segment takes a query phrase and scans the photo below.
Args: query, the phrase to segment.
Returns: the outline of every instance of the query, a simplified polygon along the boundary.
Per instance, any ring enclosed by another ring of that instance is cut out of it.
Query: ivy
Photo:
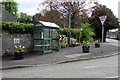
[[[35,24],[29,24],[31,23],[27,24],[22,23],[10,22],[3,22],[1,23],[2,25],[2,30],[4,30],[10,32],[11,34],[14,33],[19,33],[23,34],[28,33],[32,33],[32,29],[34,25]]]
[[[80,34],[80,29],[76,29],[68,28],[61,28],[60,30],[60,34],[62,34],[67,35],[65,36],[71,35],[71,37],[73,37],[78,40],[79,40]]]

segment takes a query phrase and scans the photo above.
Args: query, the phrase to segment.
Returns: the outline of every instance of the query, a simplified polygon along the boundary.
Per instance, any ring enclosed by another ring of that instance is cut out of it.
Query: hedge
[[[1,23],[2,27],[2,30],[5,30],[11,33],[11,34],[14,33],[21,33],[19,34],[32,33],[33,32],[32,29],[34,25],[35,24],[29,24],[31,23],[27,24],[22,23],[10,22],[3,22]],[[69,36],[67,35],[71,35],[71,37],[73,37],[78,40],[79,40],[80,34],[80,29],[74,29],[66,28],[62,28],[59,30],[61,35],[62,34]]]
[[[28,33],[32,33],[32,29],[34,25],[35,24],[26,24],[22,23],[10,22],[3,22],[1,23],[2,27],[2,30],[5,30],[11,33],[11,34],[14,33],[22,33],[20,34]]]
[[[73,37],[78,40],[79,40],[80,34],[80,29],[76,28],[78,29],[66,28],[61,28],[60,30],[60,34],[62,34],[67,35],[65,36],[71,35],[71,37]]]

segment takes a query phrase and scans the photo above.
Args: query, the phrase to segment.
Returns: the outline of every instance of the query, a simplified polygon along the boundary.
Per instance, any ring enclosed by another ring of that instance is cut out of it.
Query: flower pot
[[[25,58],[23,56],[23,54],[24,52],[14,52],[14,59],[17,60]]]
[[[100,44],[95,44],[95,48],[99,48],[100,46]]]
[[[83,52],[84,53],[89,53],[90,47],[91,46],[86,47],[88,46],[82,46]]]

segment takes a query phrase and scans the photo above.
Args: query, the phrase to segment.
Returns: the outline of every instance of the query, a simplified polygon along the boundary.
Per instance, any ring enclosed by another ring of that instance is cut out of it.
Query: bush
[[[3,22],[1,23],[2,25],[2,30],[5,30],[11,33],[11,34],[14,33],[23,33],[21,34],[28,33],[32,33],[32,29],[34,25],[35,24],[26,24],[22,23],[10,22]]]
[[[72,35],[71,33],[72,37],[73,37],[78,40],[79,40],[80,36],[80,29],[71,29],[71,31]]]
[[[76,29],[66,28],[61,28],[60,30],[60,34],[63,34],[67,36],[71,35],[71,37],[73,37],[78,40],[79,40],[80,34],[80,29]]]
[[[95,37],[95,33],[94,33],[92,28],[88,26],[90,26],[90,24],[86,23],[84,24],[82,24],[82,31],[81,32],[82,36],[81,34],[82,41],[90,41],[90,40],[94,35]]]
[[[71,33],[71,32],[69,28],[61,28],[60,30],[60,34],[63,34],[67,36],[72,34]]]

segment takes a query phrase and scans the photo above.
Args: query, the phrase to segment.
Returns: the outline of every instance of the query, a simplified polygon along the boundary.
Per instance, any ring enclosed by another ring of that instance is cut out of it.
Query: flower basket
[[[17,45],[19,46],[15,45],[16,51],[14,53],[14,59],[17,60],[25,58],[23,56],[24,52],[24,48],[26,48],[22,45]]]
[[[100,46],[100,40],[96,40],[95,43],[95,48],[99,48]]]
[[[89,53],[90,47],[91,46],[86,47],[88,46],[82,46],[83,53]]]
[[[14,52],[14,59],[17,60],[25,58],[23,56],[23,54],[24,52]]]
[[[92,38],[95,34],[93,30],[90,26],[92,26],[88,23],[85,23],[81,24],[82,29],[81,33],[81,37],[80,37],[82,41],[82,45],[83,53],[89,53],[90,47],[90,45],[92,42],[93,41]]]
[[[100,44],[95,44],[95,48],[99,48],[100,46]]]
[[[83,53],[89,53],[90,47],[90,41],[83,41],[82,46]]]

